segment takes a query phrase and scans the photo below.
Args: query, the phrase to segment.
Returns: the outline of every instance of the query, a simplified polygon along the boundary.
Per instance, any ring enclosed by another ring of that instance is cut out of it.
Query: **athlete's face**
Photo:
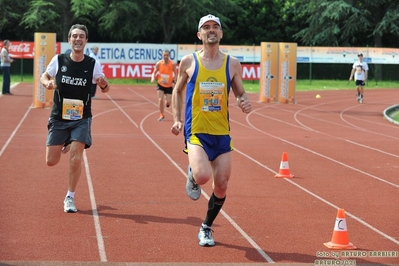
[[[170,56],[169,53],[170,52],[163,52],[163,57],[164,61],[169,61]]]
[[[86,35],[85,31],[79,29],[76,29],[72,30],[70,38],[69,37],[68,41],[71,45],[73,50],[78,51],[83,51],[86,44],[88,40]]]
[[[212,44],[219,43],[223,36],[223,32],[219,24],[213,21],[209,21],[205,23],[204,23],[200,30],[197,34],[198,38],[204,43]]]

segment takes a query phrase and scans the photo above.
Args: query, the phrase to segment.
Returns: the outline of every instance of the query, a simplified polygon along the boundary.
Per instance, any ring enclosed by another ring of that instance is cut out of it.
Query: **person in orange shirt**
[[[157,76],[157,84],[158,104],[160,112],[160,116],[157,121],[163,121],[165,118],[164,111],[165,103],[167,108],[170,106],[173,88],[175,83],[175,79],[177,76],[177,72],[176,65],[170,58],[170,50],[164,50],[162,54],[163,56],[163,60],[158,61],[155,66],[151,78],[151,82],[155,81]],[[166,95],[166,102],[164,99]]]

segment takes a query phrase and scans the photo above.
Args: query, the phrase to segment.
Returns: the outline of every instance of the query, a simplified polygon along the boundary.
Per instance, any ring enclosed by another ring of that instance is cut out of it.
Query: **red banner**
[[[103,71],[108,78],[122,78],[145,79],[150,79],[154,68],[154,64],[134,64],[112,63],[102,63]],[[11,58],[18,59],[34,59],[34,42],[27,42],[11,41],[11,44],[9,48],[9,51]],[[260,74],[260,64],[242,64],[242,69],[243,73],[242,80],[259,80]],[[61,43],[57,41],[56,45],[56,49],[55,53],[59,55],[61,48]],[[3,46],[3,41],[0,41],[0,50]]]
[[[27,42],[11,41],[11,44],[9,48],[9,53],[11,58],[16,59],[33,59],[34,57],[34,42]],[[55,49],[56,54],[60,54],[60,43],[58,42],[57,41]],[[4,42],[2,40],[0,43],[0,49],[4,46]]]
[[[104,64],[103,62],[102,66],[104,74],[109,78],[120,78],[143,79],[150,79],[154,68],[154,64],[122,64],[118,63],[112,64]],[[245,80],[259,80],[260,74],[260,64],[242,64],[242,68],[243,72],[242,79]]]

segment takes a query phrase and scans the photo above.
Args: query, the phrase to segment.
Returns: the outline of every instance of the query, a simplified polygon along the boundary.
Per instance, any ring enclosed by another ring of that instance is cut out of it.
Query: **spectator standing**
[[[2,95],[13,95],[10,91],[11,83],[11,75],[10,71],[11,67],[11,64],[14,60],[10,58],[9,51],[8,51],[11,44],[12,43],[8,40],[4,40],[4,46],[1,50],[0,55],[1,53],[1,66],[3,73],[3,74]]]

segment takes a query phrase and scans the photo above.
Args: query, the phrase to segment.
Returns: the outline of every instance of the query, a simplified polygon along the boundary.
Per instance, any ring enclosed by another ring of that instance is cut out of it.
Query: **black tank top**
[[[62,106],[64,98],[71,99],[78,99],[83,101],[84,105],[83,117],[85,118],[92,117],[91,108],[91,98],[90,94],[93,76],[95,61],[92,57],[85,55],[83,61],[77,62],[73,61],[68,54],[58,54],[58,71],[55,78],[57,88],[54,92],[54,103],[51,114],[52,117],[62,121]],[[64,121],[70,121],[69,119]]]

